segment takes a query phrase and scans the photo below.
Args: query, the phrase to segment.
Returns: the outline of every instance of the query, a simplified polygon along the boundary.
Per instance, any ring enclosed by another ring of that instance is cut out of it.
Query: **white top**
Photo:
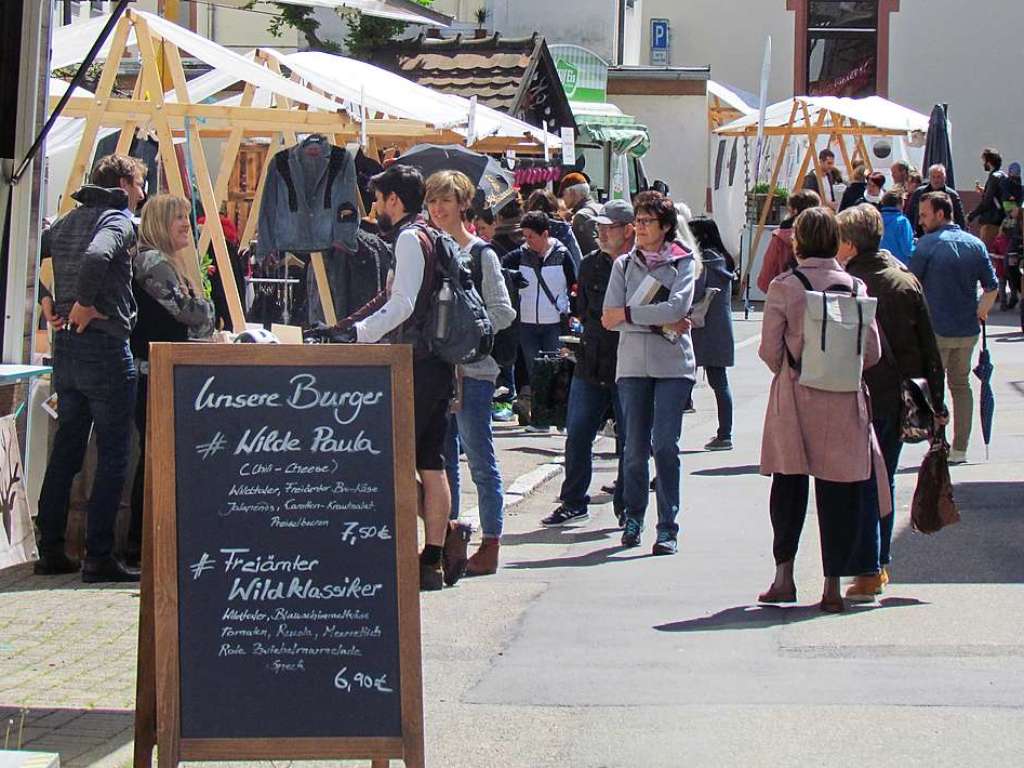
[[[412,316],[420,289],[422,285],[425,262],[421,243],[415,229],[408,227],[400,233],[395,246],[395,265],[394,276],[388,301],[380,310],[355,324],[357,342],[376,343],[389,333],[399,327]]]

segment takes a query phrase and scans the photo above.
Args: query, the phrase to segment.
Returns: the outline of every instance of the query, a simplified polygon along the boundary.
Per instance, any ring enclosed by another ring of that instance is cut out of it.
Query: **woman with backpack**
[[[827,613],[844,611],[839,578],[878,571],[878,514],[866,514],[861,503],[866,481],[877,483],[882,515],[892,512],[884,465],[872,428],[870,403],[859,376],[851,391],[828,391],[801,383],[809,380],[804,363],[807,302],[824,296],[824,292],[853,291],[856,296],[866,297],[864,282],[845,273],[836,260],[840,235],[833,211],[820,207],[803,211],[794,223],[794,244],[798,267],[772,280],[766,300],[759,355],[774,374],[764,423],[760,474],[773,476],[770,503],[776,573],[771,587],[757,598],[763,603],[791,603],[797,601],[793,566],[806,513],[810,477],[814,477],[825,580],[820,608]],[[878,331],[874,322],[864,328],[861,345],[864,369],[875,365],[882,356]],[[808,338],[806,350],[817,341]]]
[[[718,428],[716,435],[703,447],[710,451],[732,450],[733,403],[726,369],[734,365],[734,339],[732,319],[732,285],[736,277],[734,260],[722,242],[719,230],[713,219],[706,217],[698,217],[690,221],[689,225],[699,247],[703,269],[695,289],[695,301],[699,302],[709,288],[718,290],[707,310],[702,327],[694,326],[691,332],[697,366],[703,367],[709,384],[714,392],[717,404]]]
[[[678,333],[665,329],[683,321],[691,307],[700,265],[691,252],[676,241],[678,213],[671,199],[657,192],[642,192],[634,199],[635,248],[615,261],[605,296],[602,326],[619,332],[616,383],[625,424],[626,437],[623,458],[623,498],[626,520],[621,544],[629,549],[640,546],[646,510],[649,500],[649,460],[652,450],[658,479],[656,486],[658,520],[653,555],[676,554],[680,500],[680,463],[678,449],[684,407],[695,382],[695,363],[689,331]]]
[[[452,513],[444,549],[444,572],[446,580],[452,583],[463,575],[490,575],[497,571],[504,515],[503,482],[495,451],[491,422],[491,405],[500,368],[493,357],[489,356],[478,362],[460,366],[462,386],[461,409],[449,417],[445,446],[445,465],[452,496]],[[474,278],[474,282],[484,302],[487,314],[496,333],[512,324],[515,315],[496,252],[482,239],[471,234],[466,227],[466,217],[476,190],[468,177],[458,171],[440,171],[427,178],[425,200],[431,223],[454,239],[460,250],[460,257]],[[483,540],[477,552],[467,559],[468,526],[458,522],[460,502],[459,447],[465,452],[471,475],[477,490]]]

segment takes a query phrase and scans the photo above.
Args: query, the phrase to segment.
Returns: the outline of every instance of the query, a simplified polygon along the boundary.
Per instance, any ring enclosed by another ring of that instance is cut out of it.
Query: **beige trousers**
[[[970,438],[973,420],[973,395],[970,384],[970,378],[974,349],[978,341],[978,335],[967,337],[936,337],[941,359],[945,370],[947,384],[952,396],[953,406],[953,438],[952,449],[959,451],[966,451]]]

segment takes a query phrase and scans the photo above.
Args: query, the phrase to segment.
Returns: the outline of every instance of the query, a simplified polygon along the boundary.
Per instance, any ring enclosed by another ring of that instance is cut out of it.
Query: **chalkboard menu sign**
[[[422,764],[422,712],[410,356],[405,347],[154,345],[151,356],[151,393],[166,393],[162,409],[150,402],[153,546],[155,566],[155,645],[157,676],[157,730],[179,749],[176,759],[341,757],[404,758],[409,766]]]

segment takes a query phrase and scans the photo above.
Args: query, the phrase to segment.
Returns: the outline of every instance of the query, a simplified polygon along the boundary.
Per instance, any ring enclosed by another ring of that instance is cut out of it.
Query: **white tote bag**
[[[0,569],[36,560],[38,556],[32,522],[23,479],[24,475],[16,426],[15,416],[0,417]]]

